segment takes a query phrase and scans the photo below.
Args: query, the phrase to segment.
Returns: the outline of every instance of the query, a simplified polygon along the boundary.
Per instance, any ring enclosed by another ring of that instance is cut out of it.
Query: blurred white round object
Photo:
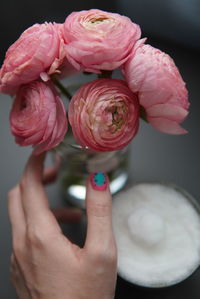
[[[118,194],[113,201],[113,224],[118,250],[118,269],[119,275],[130,282],[141,286],[152,287],[161,287],[175,284],[183,280],[192,274],[199,265],[200,261],[200,216],[197,203],[184,191],[178,187],[156,183],[141,183],[130,188]]]
[[[134,211],[134,212],[130,214],[127,221],[129,230],[133,238],[133,241],[141,243],[141,245],[148,246],[153,246],[158,244],[163,239],[165,231],[165,224],[163,219],[157,214],[146,208],[139,208]]]

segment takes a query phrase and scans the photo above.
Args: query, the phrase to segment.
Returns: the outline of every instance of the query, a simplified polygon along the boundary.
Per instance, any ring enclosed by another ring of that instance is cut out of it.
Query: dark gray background
[[[196,0],[168,0],[164,1],[154,0],[141,0],[133,1],[129,0],[105,1],[99,1],[93,2],[88,0],[82,1],[75,1],[71,4],[64,1],[37,1],[31,2],[9,0],[1,3],[0,20],[1,62],[8,46],[15,41],[21,32],[34,23],[48,21],[63,22],[68,13],[74,10],[87,9],[94,7],[126,14],[142,27],[143,36],[148,36],[149,43],[170,54],[174,59],[181,72],[189,91],[191,105],[190,114],[183,126],[190,132],[182,136],[173,136],[162,134],[154,130],[148,125],[141,122],[139,133],[132,143],[132,150],[130,172],[131,182],[159,180],[174,183],[189,191],[198,201],[200,193],[199,156],[200,149],[199,132],[200,120],[199,116],[200,108],[200,82],[199,78],[200,62],[199,56],[200,42],[200,23],[199,19],[200,1]],[[0,95],[0,161],[1,165],[0,176],[0,277],[0,299],[15,298],[15,293],[9,281],[9,262],[11,251],[11,241],[10,228],[7,213],[6,193],[19,179],[28,156],[31,152],[31,148],[19,148],[14,142],[9,129],[9,113],[12,102],[11,97],[4,95]],[[182,299],[186,298],[195,299],[200,298],[200,271],[198,270],[192,277],[179,285],[162,290],[149,290],[136,288],[119,279],[117,286],[116,298],[141,298],[145,297],[152,298]],[[51,205],[58,206],[63,204],[60,196],[58,182],[47,188]]]

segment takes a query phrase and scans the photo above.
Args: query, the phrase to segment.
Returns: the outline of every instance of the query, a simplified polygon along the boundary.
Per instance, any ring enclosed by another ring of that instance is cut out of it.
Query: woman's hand
[[[20,183],[12,190],[8,193],[8,200],[9,214],[12,227],[13,245],[13,252],[11,260],[11,270],[12,280],[20,299],[109,299],[114,298],[116,279],[116,247],[112,229],[111,208],[111,196],[109,190],[108,181],[107,177],[100,174],[100,178],[90,174],[87,186],[86,206],[88,221],[87,235],[84,248],[80,248],[76,245],[71,243],[62,233],[57,221],[48,204],[48,200],[43,185],[43,170],[44,154],[37,156],[31,156],[26,167]],[[105,178],[105,183],[101,180]],[[97,185],[95,182],[97,178]]]

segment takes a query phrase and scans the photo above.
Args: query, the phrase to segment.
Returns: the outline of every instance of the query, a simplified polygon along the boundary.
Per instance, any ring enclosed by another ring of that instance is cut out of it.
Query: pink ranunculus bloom
[[[141,35],[140,27],[134,23],[127,17],[114,13],[110,13],[96,9],[92,9],[87,11],[73,12],[66,19],[64,26],[64,37],[66,45],[66,55],[70,62],[79,70],[84,70],[90,72],[100,72],[100,70],[113,70],[120,66],[127,60],[134,45]]]
[[[34,81],[28,84],[22,85],[19,89],[14,101],[10,116],[10,124],[12,133],[15,137],[15,142],[22,146],[26,146],[31,145],[35,147],[34,153],[37,154],[50,149],[58,145],[63,139],[67,131],[68,123],[67,124],[66,112],[63,104],[54,87],[51,83],[46,83],[38,81]]]
[[[183,80],[174,62],[170,56],[159,50],[149,45],[140,44],[138,47],[138,42],[135,46],[132,57],[124,64],[124,74],[130,89],[134,92],[137,92],[139,100],[141,106],[143,106],[146,114],[147,121],[156,129],[162,132],[172,134],[183,134],[188,132],[179,125],[187,117],[189,105],[188,98],[188,93]]]
[[[0,92],[11,94],[15,93],[20,85],[28,83],[39,78],[42,73],[42,77],[44,77],[44,73],[53,73],[59,65],[60,55],[64,52],[60,48],[61,41],[59,32],[60,28],[59,24],[46,23],[42,24],[36,24],[24,31],[16,42],[10,46],[6,54],[4,62],[0,71]]]
[[[74,68],[67,60],[65,53],[65,44],[63,34],[64,24],[57,23],[53,23],[59,37],[59,52],[58,57],[56,57],[54,61],[51,65],[50,70],[49,68],[48,74],[52,74],[54,73],[61,74],[63,71],[63,67],[65,67],[67,73],[63,75],[67,76],[71,75],[71,72],[73,72]],[[75,70],[76,72],[78,71],[76,70]],[[62,71],[61,69],[62,67]]]
[[[98,79],[82,86],[72,98],[69,107],[69,121],[72,127],[72,130],[76,140],[82,147],[91,149],[98,152],[113,151],[124,148],[133,138],[137,132],[139,124],[139,105],[137,95],[131,92],[125,81],[114,79]]]

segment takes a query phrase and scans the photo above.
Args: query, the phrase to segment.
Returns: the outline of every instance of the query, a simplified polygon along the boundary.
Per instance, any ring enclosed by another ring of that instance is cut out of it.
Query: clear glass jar
[[[121,150],[111,152],[95,153],[90,153],[79,149],[78,146],[76,147],[74,139],[72,135],[68,134],[64,141],[56,148],[55,155],[61,160],[60,173],[60,177],[62,192],[66,201],[74,206],[85,209],[86,181],[89,173],[94,172],[104,172],[108,175],[110,182],[110,189],[112,194],[114,194],[122,189],[125,185],[127,181],[128,177],[128,172],[129,158],[130,148],[129,146]]]

